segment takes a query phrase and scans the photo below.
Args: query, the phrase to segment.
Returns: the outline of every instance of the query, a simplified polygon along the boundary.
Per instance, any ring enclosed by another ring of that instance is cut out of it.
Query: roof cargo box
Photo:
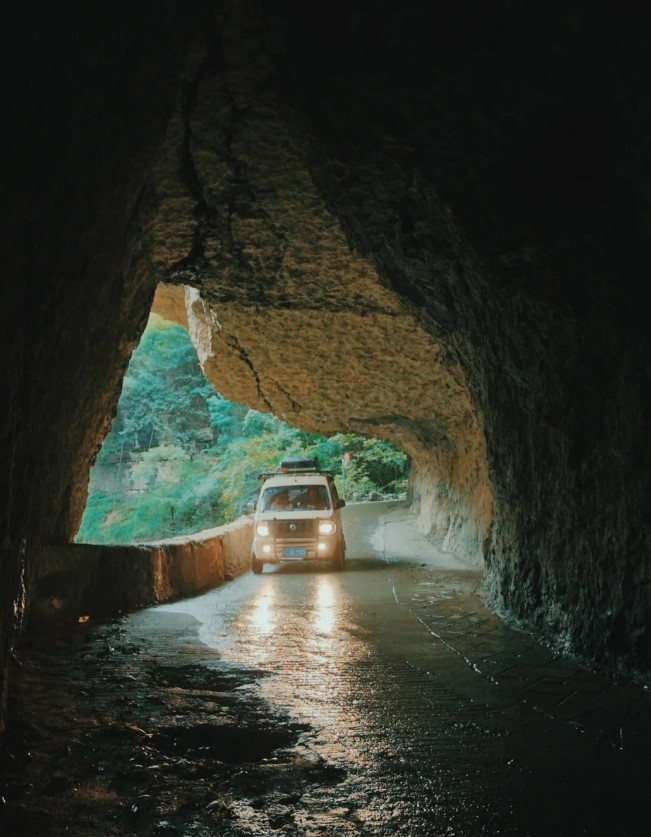
[[[281,461],[279,469],[282,472],[320,471],[318,458],[288,458]]]

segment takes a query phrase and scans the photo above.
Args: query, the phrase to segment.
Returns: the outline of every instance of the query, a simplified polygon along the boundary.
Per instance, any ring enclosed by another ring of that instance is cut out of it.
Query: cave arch
[[[339,256],[339,271],[331,279],[326,269],[309,292],[309,306],[299,298],[282,307],[224,302],[208,305],[194,287],[162,286],[157,290],[152,310],[187,327],[197,349],[204,374],[224,397],[263,412],[267,410],[293,425],[312,433],[352,432],[384,439],[403,449],[411,458],[410,494],[422,531],[436,534],[446,550],[460,552],[468,562],[481,566],[483,545],[492,523],[492,502],[482,430],[460,368],[445,362],[435,341],[428,336],[412,313],[380,285],[372,275],[354,284],[351,295],[345,258],[349,251],[347,246]],[[329,297],[338,297],[339,311],[331,312],[325,309]],[[313,258],[305,265],[307,273],[320,271]],[[365,300],[378,298],[370,310]]]
[[[432,24],[421,3],[336,5],[318,33],[300,3],[250,3],[114,4],[74,12],[16,7],[6,28],[12,39],[2,55],[15,82],[6,101],[8,168],[3,200],[7,272],[13,283],[0,311],[3,339],[1,470],[0,696],[6,695],[7,661],[29,601],[30,576],[42,542],[70,540],[83,510],[88,471],[115,409],[121,380],[160,283],[191,286],[204,360],[253,402],[326,428],[343,421],[411,447],[419,464],[412,478],[425,507],[446,508],[438,524],[484,558],[487,595],[495,608],[527,622],[577,652],[648,679],[651,668],[651,566],[648,331],[640,294],[648,262],[649,122],[648,10],[622,15],[574,3],[565,15],[543,6],[515,16],[512,3],[443,5]],[[263,356],[253,314],[270,336],[285,340],[288,330],[318,336],[322,327],[349,343],[362,398],[333,397],[351,413],[337,416],[319,409],[343,364],[335,359],[317,392],[318,367],[299,383]],[[396,396],[387,409],[377,398],[390,373]],[[389,374],[381,359],[389,353],[395,361]]]

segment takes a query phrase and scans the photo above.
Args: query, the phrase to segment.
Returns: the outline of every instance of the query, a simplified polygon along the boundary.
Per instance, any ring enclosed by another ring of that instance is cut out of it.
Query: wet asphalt
[[[235,815],[224,834],[424,835],[642,835],[650,832],[651,700],[648,689],[611,680],[551,651],[522,630],[508,626],[481,604],[481,572],[438,550],[409,526],[403,510],[392,504],[359,504],[346,507],[348,559],[346,572],[296,566],[268,567],[260,577],[250,574],[204,596],[134,614],[123,625],[131,641],[149,643],[162,657],[191,651],[196,642],[217,652],[213,667],[247,669],[259,674],[248,687],[266,702],[274,715],[286,715],[301,731],[294,750],[302,759],[329,766],[334,780],[306,791],[288,806],[287,821],[270,825],[268,812],[244,799],[232,801]],[[184,647],[172,627],[182,614],[186,638]]]
[[[439,550],[415,530],[404,507],[389,503],[350,504],[343,511],[349,555],[345,572],[295,565],[268,568],[260,575],[247,574],[204,595],[126,615],[107,624],[80,626],[83,633],[24,648],[16,675],[13,701],[16,724],[0,770],[0,834],[42,837],[116,837],[120,835],[338,837],[342,835],[428,837],[490,835],[605,835],[612,837],[648,834],[651,754],[651,697],[645,687],[616,681],[557,654],[524,631],[503,622],[481,603],[482,572]]]

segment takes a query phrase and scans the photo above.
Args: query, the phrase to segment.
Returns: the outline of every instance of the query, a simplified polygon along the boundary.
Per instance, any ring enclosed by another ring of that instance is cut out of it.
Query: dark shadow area
[[[212,760],[229,764],[242,764],[248,762],[261,762],[267,760],[278,750],[294,744],[297,738],[297,729],[270,729],[266,726],[212,725],[199,723],[188,727],[162,727],[150,740],[151,746],[169,756],[181,756],[188,759]]]

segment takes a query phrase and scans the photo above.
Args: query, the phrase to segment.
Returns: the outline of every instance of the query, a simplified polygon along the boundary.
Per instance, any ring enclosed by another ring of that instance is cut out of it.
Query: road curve
[[[345,573],[299,566],[272,567],[200,598],[159,608],[157,613],[184,613],[197,619],[198,640],[219,654],[220,665],[245,666],[262,673],[255,687],[276,713],[284,713],[305,729],[297,748],[304,758],[332,766],[340,780],[305,794],[291,810],[291,827],[301,834],[437,835],[627,833],[627,823],[644,795],[639,780],[639,753],[622,754],[594,728],[587,729],[561,713],[556,718],[546,690],[527,690],[526,674],[509,675],[525,658],[553,696],[576,690],[562,685],[558,670],[568,679],[589,675],[554,656],[526,635],[501,623],[480,601],[481,572],[440,551],[413,528],[403,510],[395,504],[357,504],[346,507],[347,567]],[[264,811],[242,802],[238,820],[257,834],[269,827]],[[607,800],[624,799],[627,813],[617,812]]]
[[[344,509],[348,559],[346,571],[299,566],[266,567],[261,576],[249,573],[205,595],[136,612],[104,624],[85,623],[70,636],[24,648],[13,678],[13,735],[0,768],[0,833],[55,837],[122,837],[126,835],[289,837],[420,837],[496,835],[637,837],[646,818],[651,747],[651,702],[645,689],[613,682],[555,654],[524,632],[503,623],[481,603],[481,572],[442,552],[415,530],[405,509],[398,504],[351,504]]]

